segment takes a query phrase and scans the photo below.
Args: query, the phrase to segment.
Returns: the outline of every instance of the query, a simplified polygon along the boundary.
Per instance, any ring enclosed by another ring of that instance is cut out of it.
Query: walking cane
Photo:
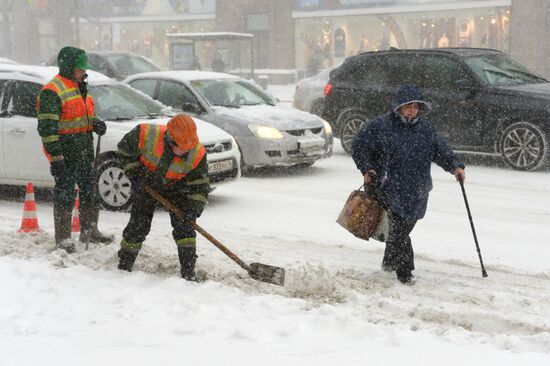
[[[93,181],[92,188],[91,203],[90,203],[92,208],[95,209],[96,201],[97,180],[96,173],[97,175],[98,163],[98,157],[100,153],[101,139],[101,135],[98,135],[98,139],[96,147],[96,150],[94,158],[93,171]],[[87,232],[85,236],[85,250],[87,251],[89,247],[89,244],[91,232]],[[89,230],[93,230],[90,227]]]
[[[463,180],[459,180],[459,182],[462,192],[469,219],[470,224],[475,242],[478,255],[482,271],[482,276],[483,278],[488,277],[488,275],[485,269],[482,258],[475,229],[467,198],[464,186],[464,184]]]

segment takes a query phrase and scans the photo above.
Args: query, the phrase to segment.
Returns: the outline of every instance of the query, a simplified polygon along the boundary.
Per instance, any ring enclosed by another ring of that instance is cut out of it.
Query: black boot
[[[55,237],[56,247],[63,249],[68,253],[72,253],[76,251],[75,243],[71,238],[71,226],[72,212],[59,207],[54,206],[54,223]]]
[[[397,266],[395,263],[395,261],[394,244],[390,242],[386,242],[386,245],[383,259],[381,267],[383,271],[390,272],[392,272],[396,270]]]
[[[118,252],[119,261],[118,268],[120,270],[131,272],[136,259],[139,253],[139,250],[135,249],[121,248]]]
[[[81,223],[81,228],[80,241],[83,242],[100,243],[107,244],[111,243],[114,239],[114,235],[107,235],[100,232],[97,227],[98,220],[99,214],[99,206],[94,208],[82,208],[80,213]]]
[[[195,271],[195,265],[197,257],[196,252],[196,246],[186,246],[182,247],[178,246],[178,252],[179,260],[181,268],[181,277],[188,281],[192,281],[197,282]]]
[[[397,269],[396,272],[397,277],[400,282],[404,284],[412,285],[414,283],[413,278],[415,276],[413,276],[411,271],[407,269]]]

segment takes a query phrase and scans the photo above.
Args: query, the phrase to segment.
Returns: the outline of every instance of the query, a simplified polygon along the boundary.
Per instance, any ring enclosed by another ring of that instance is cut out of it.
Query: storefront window
[[[480,47],[509,51],[509,17],[510,12],[508,7],[491,7],[487,8],[465,9],[458,10],[413,12],[407,13],[353,15],[295,18],[296,44],[296,68],[308,69],[308,65],[318,63],[322,69],[330,67],[341,62],[347,57],[361,52],[386,50],[391,47],[404,48]]]

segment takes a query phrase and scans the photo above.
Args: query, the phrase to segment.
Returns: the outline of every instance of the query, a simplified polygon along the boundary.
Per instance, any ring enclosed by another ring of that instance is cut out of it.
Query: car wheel
[[[110,159],[103,162],[98,168],[97,191],[100,205],[107,210],[116,211],[126,211],[131,205],[131,194],[132,194],[130,181],[125,174],[119,162],[115,159]]]
[[[352,147],[353,140],[356,135],[361,127],[367,120],[365,116],[359,113],[355,113],[347,116],[345,120],[342,123],[340,130],[340,136],[341,144],[346,153],[351,155]]]
[[[292,166],[299,169],[305,169],[309,168],[315,164],[315,161],[310,161],[312,162],[307,162],[299,163]]]
[[[505,163],[514,169],[522,171],[531,171],[539,168],[546,164],[548,160],[549,150],[547,136],[537,125],[527,122],[519,122],[511,125],[504,131],[500,138],[499,149],[502,157]]]

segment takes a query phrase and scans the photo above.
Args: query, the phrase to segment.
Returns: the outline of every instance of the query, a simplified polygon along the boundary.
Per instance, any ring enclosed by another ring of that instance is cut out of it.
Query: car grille
[[[322,127],[317,127],[319,128],[302,129],[298,130],[288,130],[284,132],[288,132],[287,133],[293,136],[304,136],[308,130],[315,135],[320,133],[322,131]]]
[[[225,141],[225,142],[206,145],[205,144],[205,148],[208,154],[209,153],[220,153],[226,151],[228,151],[232,149],[232,142],[230,141]]]

